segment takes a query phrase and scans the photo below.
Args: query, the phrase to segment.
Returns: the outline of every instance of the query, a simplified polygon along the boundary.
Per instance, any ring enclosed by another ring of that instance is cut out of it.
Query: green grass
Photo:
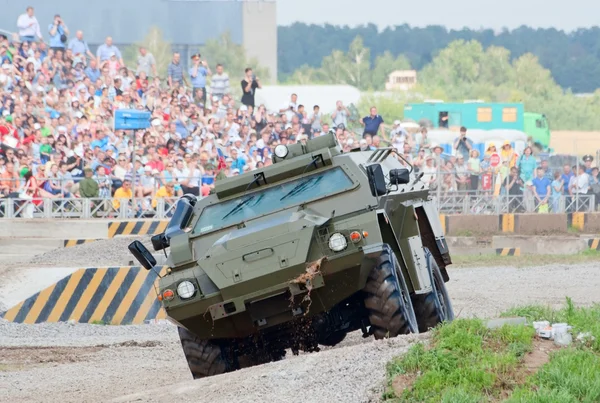
[[[414,345],[406,355],[391,362],[388,366],[389,387],[384,396],[385,399],[413,402],[478,402],[499,394],[501,390],[499,385],[510,384],[512,373],[516,370],[522,356],[531,349],[534,332],[533,328],[526,326],[504,326],[498,329],[492,330],[486,328],[484,322],[478,319],[462,319],[441,326],[434,330],[431,349],[422,344]],[[403,396],[397,396],[391,387],[393,378],[397,375],[418,375],[411,388],[404,391]]]
[[[453,263],[449,268],[467,268],[478,267],[501,266],[523,267],[540,266],[554,264],[575,264],[589,262],[600,262],[600,251],[590,249],[577,254],[563,255],[533,255],[511,256],[487,255],[451,255]]]
[[[90,324],[97,325],[107,325],[107,323],[101,320],[95,320],[91,322],[90,323]]]
[[[505,312],[502,316],[525,316],[529,322],[536,320],[547,320],[552,323],[566,322],[573,327],[574,340],[578,333],[589,332],[594,338],[582,342],[576,341],[570,346],[551,353],[550,359],[534,373],[527,376],[522,360],[533,347],[534,331],[530,325],[511,326],[507,325],[498,329],[488,330],[482,321],[477,319],[460,319],[448,324],[441,325],[433,330],[431,342],[427,345],[420,343],[415,345],[404,355],[388,363],[387,370],[388,386],[383,396],[386,402],[473,402],[503,401],[513,403],[529,403],[600,402],[600,304],[589,307],[575,307],[568,298],[565,306],[559,310],[553,310],[547,307],[534,305],[515,308]],[[395,380],[402,380],[407,388],[398,395],[394,390]],[[550,342],[543,342],[546,347],[553,346]]]

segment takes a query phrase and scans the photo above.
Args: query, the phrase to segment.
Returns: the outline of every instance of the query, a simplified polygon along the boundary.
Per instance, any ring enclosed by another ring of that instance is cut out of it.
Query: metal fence
[[[572,196],[561,196],[554,198],[550,197],[546,203],[541,203],[531,194],[517,195],[506,195],[494,196],[490,194],[482,193],[476,194],[468,192],[457,192],[439,197],[434,195],[433,199],[436,203],[441,214],[493,214],[516,213],[559,213],[582,212],[592,212],[596,210],[596,197],[592,194],[579,194]]]
[[[117,219],[139,218],[158,219],[168,218],[173,214],[178,198],[160,198],[154,199],[149,197],[141,199],[136,199],[135,205],[131,199],[121,199],[107,198],[103,199],[89,198],[42,198],[38,199],[24,198],[8,198],[0,199],[0,218],[30,218],[65,219],[71,218],[82,219],[104,219],[108,218]]]

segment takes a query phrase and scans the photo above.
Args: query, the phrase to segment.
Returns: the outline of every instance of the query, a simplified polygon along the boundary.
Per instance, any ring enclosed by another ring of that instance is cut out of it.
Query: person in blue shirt
[[[202,89],[202,97],[201,102],[204,103],[206,102],[206,77],[213,75],[206,61],[201,61],[201,54],[196,54],[192,56],[192,66],[189,70],[191,80],[191,84],[193,88],[193,92],[195,95],[198,89]]]
[[[520,176],[524,183],[526,183],[533,179],[537,163],[535,158],[532,154],[532,147],[526,147],[523,152],[523,154],[517,161],[517,167],[520,172]]]
[[[87,68],[85,68],[84,72],[87,77],[94,83],[100,78],[101,74],[101,73],[100,69],[98,69],[96,60],[95,59],[91,59]]]
[[[590,155],[585,155],[583,158],[584,165],[585,169],[585,172],[589,175],[591,174],[592,168],[593,157]]]
[[[539,207],[548,203],[551,192],[551,183],[550,179],[546,177],[543,168],[538,167],[536,171],[537,176],[532,180],[533,190],[535,198]]]
[[[56,14],[53,23],[49,25],[48,30],[50,36],[49,45],[51,49],[55,50],[60,50],[64,51],[66,47],[67,36],[69,35],[69,31],[67,27],[62,20],[59,14]]]
[[[364,139],[367,135],[376,136],[380,130],[382,138],[386,138],[383,124],[384,122],[383,118],[377,114],[377,107],[371,107],[370,111],[370,115],[365,117],[361,121],[361,123],[364,127],[363,137]]]
[[[232,147],[230,152],[232,160],[233,160],[231,167],[231,169],[236,169],[236,168],[240,170],[240,172],[243,172],[243,169],[246,164],[246,163],[245,159],[240,157],[237,149]]]
[[[555,171],[554,175],[554,179],[551,184],[552,188],[552,212],[558,213],[560,208],[560,199],[563,194],[564,186],[564,180],[561,175],[560,171]]]
[[[565,164],[563,168],[563,174],[562,172],[561,178],[563,182],[564,189],[563,190],[563,194],[568,195],[569,193],[569,184],[571,179],[574,175],[569,164]]]

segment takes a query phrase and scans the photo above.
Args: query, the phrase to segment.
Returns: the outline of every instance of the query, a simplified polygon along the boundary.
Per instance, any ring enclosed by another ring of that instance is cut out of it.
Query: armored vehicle
[[[446,269],[451,261],[437,212],[429,196],[429,188],[393,148],[344,152],[335,135],[330,134],[296,144],[276,146],[273,155],[273,164],[244,174],[217,181],[213,193],[201,200],[187,194],[180,198],[166,231],[151,238],[156,251],[169,249],[166,275],[159,280],[159,297],[170,321],[177,325],[183,349],[194,379],[209,376],[284,358],[287,349],[294,353],[318,351],[320,345],[331,346],[341,342],[349,332],[361,330],[364,337],[384,338],[425,331],[443,321],[451,321],[454,315],[445,285],[449,278]],[[140,241],[134,241],[128,249],[148,270],[156,270],[156,259]]]

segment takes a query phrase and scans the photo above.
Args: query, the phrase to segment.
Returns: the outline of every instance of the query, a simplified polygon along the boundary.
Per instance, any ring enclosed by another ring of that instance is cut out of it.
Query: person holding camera
[[[202,89],[202,98],[198,99],[195,99],[195,102],[199,102],[206,105],[206,77],[212,75],[210,68],[205,60],[201,60],[201,56],[199,53],[192,56],[192,66],[189,70],[189,74],[191,79],[191,83],[193,88],[193,93],[196,94],[198,89]]]
[[[471,140],[467,138],[466,133],[467,135],[467,129],[463,126],[460,130],[460,136],[455,139],[453,147],[456,151],[456,155],[462,155],[466,161],[470,157],[470,152],[473,148],[473,144]]]
[[[241,103],[247,106],[252,106],[254,109],[255,103],[255,93],[256,89],[262,88],[259,78],[254,75],[252,69],[248,67],[245,70],[245,78],[241,81],[241,85],[243,92]]]
[[[49,25],[48,29],[50,37],[49,44],[50,48],[55,51],[59,50],[64,51],[66,47],[69,31],[67,27],[64,23],[60,15],[56,14],[54,17],[54,21]]]

